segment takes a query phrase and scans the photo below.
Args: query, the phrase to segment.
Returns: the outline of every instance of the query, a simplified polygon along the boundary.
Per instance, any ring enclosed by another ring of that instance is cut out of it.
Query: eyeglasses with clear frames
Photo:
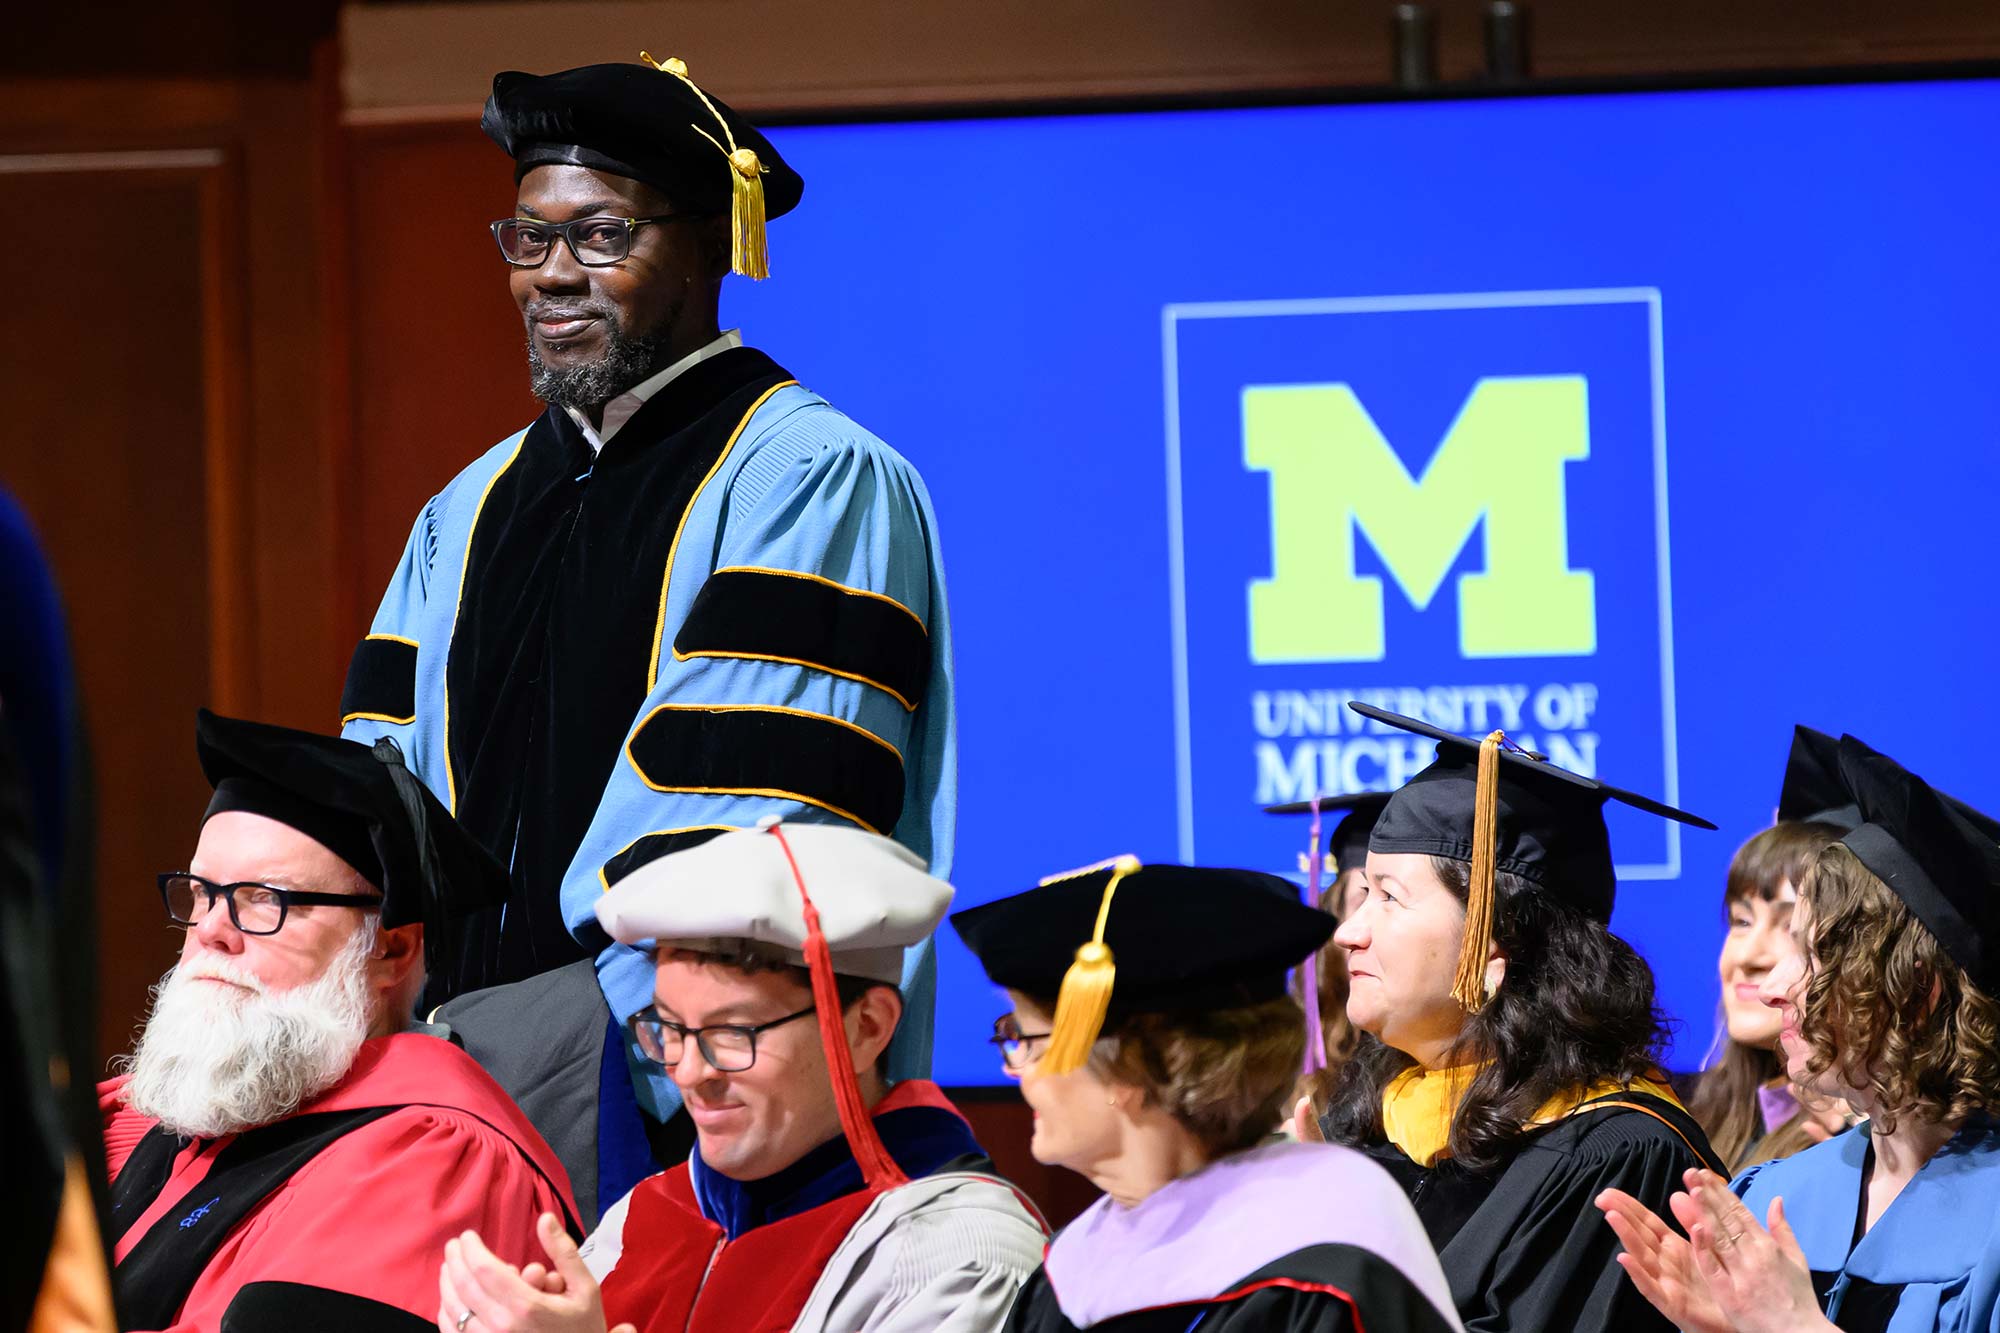
[[[815,1012],[815,1005],[758,1025],[726,1024],[692,1028],[664,1018],[650,1007],[629,1020],[641,1052],[652,1062],[673,1069],[683,1057],[687,1038],[693,1037],[704,1061],[717,1072],[730,1073],[748,1071],[755,1063],[758,1034]]]
[[[639,226],[693,220],[712,214],[679,213],[646,217],[587,217],[560,224],[532,218],[515,217],[494,221],[489,226],[506,262],[514,267],[537,268],[547,261],[558,238],[567,244],[579,265],[595,267],[614,265],[629,257],[632,232]]]
[[[218,898],[225,899],[231,923],[245,935],[274,935],[282,928],[291,907],[313,905],[368,909],[378,907],[385,901],[381,894],[334,894],[287,889],[252,881],[219,884],[189,872],[170,872],[158,875],[158,887],[170,921],[181,927],[196,927],[208,916]]]
[[[993,1025],[993,1034],[986,1040],[999,1051],[1005,1069],[1012,1074],[1024,1072],[1039,1056],[1032,1048],[1048,1039],[1053,1033],[1023,1033],[1012,1013],[997,1018]]]

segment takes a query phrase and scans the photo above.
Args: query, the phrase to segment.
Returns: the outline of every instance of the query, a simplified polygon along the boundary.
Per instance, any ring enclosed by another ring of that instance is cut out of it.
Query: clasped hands
[[[543,1214],[537,1221],[537,1237],[550,1263],[532,1262],[520,1270],[496,1256],[472,1230],[448,1242],[439,1278],[440,1302],[437,1325],[442,1333],[605,1333],[606,1327],[599,1288],[561,1222],[553,1214]],[[637,1333],[633,1324],[621,1324],[609,1333]]]
[[[1726,1179],[1697,1168],[1683,1174],[1686,1191],[1673,1194],[1668,1204],[1687,1235],[1678,1234],[1642,1203],[1621,1190],[1606,1189],[1594,1200],[1624,1247],[1617,1259],[1641,1294],[1684,1333],[1815,1333],[1836,1328],[1820,1311],[1806,1259],[1785,1216],[1781,1198],[1773,1200],[1764,1226],[1729,1188]]]

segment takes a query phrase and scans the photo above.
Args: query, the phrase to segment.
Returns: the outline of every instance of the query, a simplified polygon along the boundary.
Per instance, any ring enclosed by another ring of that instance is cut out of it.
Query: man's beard
[[[533,303],[523,312],[530,325],[537,319],[551,316],[596,317],[602,322],[606,345],[602,355],[589,363],[556,369],[543,361],[531,330],[527,340],[532,393],[551,406],[583,410],[600,406],[649,377],[666,364],[671,341],[664,331],[629,337],[620,323],[618,310],[607,303],[592,301],[547,301]],[[672,318],[662,322],[662,328],[671,327]]]
[[[370,1026],[366,964],[378,931],[372,920],[352,937],[317,981],[284,990],[271,990],[249,972],[220,957],[206,955],[176,966],[154,989],[152,1007],[136,1051],[125,1063],[132,1074],[122,1094],[127,1104],[182,1138],[213,1138],[276,1122],[338,1082],[349,1070]],[[248,987],[246,994],[196,979],[215,976]]]

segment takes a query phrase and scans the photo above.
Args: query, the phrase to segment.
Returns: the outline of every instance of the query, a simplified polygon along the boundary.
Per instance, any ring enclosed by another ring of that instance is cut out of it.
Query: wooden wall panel
[[[46,218],[58,200],[67,219],[60,228],[36,229],[36,246],[58,240],[66,252],[19,255],[11,276],[15,309],[36,326],[0,364],[0,393],[9,402],[12,424],[0,444],[0,475],[38,526],[65,598],[96,769],[100,1051],[122,1050],[151,983],[170,965],[179,939],[161,913],[151,878],[186,861],[207,792],[190,745],[194,708],[211,698],[211,516],[203,326],[204,226],[223,159],[212,153],[204,165],[148,171],[144,156],[0,161],[0,209],[13,216]]]
[[[911,0],[571,0],[529,5],[493,0],[349,3],[342,11],[346,103],[353,111],[376,116],[463,114],[481,102],[497,69],[548,70],[672,51],[738,108],[768,114],[1080,99],[1288,92],[1385,84],[1392,66],[1388,0],[1092,0],[1088,3],[998,0],[968,6]],[[1552,78],[1592,78],[1876,63],[2000,58],[2000,7],[1987,0],[1823,0],[1809,4],[1745,4],[1738,0],[1527,0],[1534,71]],[[1432,0],[1439,40],[1439,73],[1446,79],[1475,78],[1483,68],[1482,0]]]
[[[345,288],[351,325],[352,439],[350,528],[357,542],[358,615],[349,642],[363,632],[420,509],[453,475],[489,447],[529,424],[542,408],[529,392],[522,324],[507,288],[507,270],[487,231],[488,222],[511,213],[514,196],[510,161],[468,123],[355,129],[343,147],[352,219]]]
[[[75,217],[63,230],[39,228],[13,266],[21,305],[41,326],[15,338],[0,365],[0,383],[17,407],[17,428],[0,441],[0,474],[36,519],[68,603],[96,771],[101,1054],[121,1050],[175,944],[160,915],[151,877],[190,855],[207,792],[192,751],[196,706],[331,730],[351,639],[336,605],[335,467],[327,436],[328,402],[346,399],[337,338],[320,323],[328,183],[320,150],[336,109],[325,84],[306,79],[10,78],[0,83],[0,207],[38,219],[58,208]],[[49,253],[43,236],[74,240],[76,255]]]
[[[334,202],[325,157],[337,108],[330,92],[337,63],[326,49],[322,79],[131,78],[19,78],[0,81],[0,155],[193,153],[225,157],[230,168],[205,184],[212,225],[204,233],[204,298],[226,315],[203,327],[183,308],[186,336],[214,339],[204,362],[219,486],[228,562],[212,569],[225,610],[217,630],[215,703],[273,721],[325,729],[334,725],[350,640],[328,598],[343,585],[336,575],[336,470],[327,428],[330,401],[345,402],[344,331],[336,334],[323,322],[325,274],[341,270],[324,239],[345,207]],[[49,372],[82,389],[83,368],[56,364]],[[73,174],[116,169],[117,157],[103,157]],[[142,239],[128,230],[126,247]]]

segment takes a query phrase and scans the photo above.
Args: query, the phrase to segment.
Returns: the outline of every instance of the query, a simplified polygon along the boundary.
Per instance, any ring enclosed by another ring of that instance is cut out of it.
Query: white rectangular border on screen
[[[1668,507],[1662,297],[1656,286],[1532,291],[1448,293],[1419,295],[1172,303],[1162,306],[1171,626],[1173,651],[1178,852],[1184,864],[1196,862],[1193,798],[1193,765],[1187,644],[1184,526],[1180,452],[1178,330],[1182,320],[1311,315],[1627,304],[1647,305],[1651,364],[1656,542],[1660,635],[1664,787],[1660,798],[1670,805],[1679,805]],[[1663,863],[1617,866],[1621,880],[1678,879],[1681,861],[1680,824],[1666,820],[1668,856]]]

